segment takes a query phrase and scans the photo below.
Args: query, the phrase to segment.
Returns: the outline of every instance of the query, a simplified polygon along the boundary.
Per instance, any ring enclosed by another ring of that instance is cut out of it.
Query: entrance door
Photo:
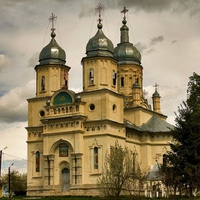
[[[68,168],[66,168],[62,169],[62,173],[61,171],[62,177],[62,190],[64,191],[68,191],[70,188],[70,172]]]

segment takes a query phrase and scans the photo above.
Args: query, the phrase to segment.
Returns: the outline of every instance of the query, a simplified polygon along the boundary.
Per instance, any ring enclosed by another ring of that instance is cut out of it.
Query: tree
[[[176,122],[174,130],[172,130],[174,141],[170,145],[171,149],[167,155],[167,164],[162,172],[167,173],[167,169],[171,174],[174,174],[170,183],[174,188],[179,188],[179,191],[185,190],[183,191],[190,196],[194,196],[193,195],[194,190],[200,189],[200,76],[195,73],[189,79],[187,93],[187,100],[182,102],[182,103],[178,108],[178,113],[175,113],[175,122]]]
[[[139,199],[140,197],[140,193],[143,189],[144,192],[144,190],[143,186],[147,179],[147,174],[149,173],[149,169],[142,169],[140,164],[137,159],[137,153],[135,153],[133,154],[134,162],[134,166],[133,172],[128,180],[126,181],[125,186],[126,190],[129,192],[130,196],[132,196],[133,199],[137,199],[136,197],[137,195]]]
[[[142,170],[140,165],[137,160],[137,154],[135,150],[131,151],[128,147],[124,147],[124,149],[116,140],[114,147],[111,147],[110,152],[107,152],[106,156],[105,157],[104,164],[101,177],[98,179],[98,183],[100,192],[103,196],[111,197],[112,198],[119,199],[121,192],[123,191],[133,196],[133,195],[140,194],[140,190],[142,189],[144,181],[145,181],[148,170],[144,171]]]
[[[111,197],[115,197],[115,199],[119,199],[120,194],[127,180],[132,176],[134,171],[133,162],[133,155],[131,151],[126,147],[124,148],[116,141],[115,145],[110,150],[106,155],[101,177],[98,179],[98,183],[100,191],[100,193],[104,196]]]
[[[25,192],[27,188],[27,174],[22,174],[15,170],[13,170],[10,174],[11,191],[15,193],[15,194]],[[9,178],[8,174],[4,174],[2,177],[2,180],[8,183],[9,182]]]

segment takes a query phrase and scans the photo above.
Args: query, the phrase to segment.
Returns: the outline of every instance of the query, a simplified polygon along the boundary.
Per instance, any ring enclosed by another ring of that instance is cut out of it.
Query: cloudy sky
[[[35,73],[34,68],[38,61],[39,54],[43,47],[49,43],[50,39],[50,31],[51,25],[48,20],[52,12],[57,16],[56,29],[56,39],[60,46],[66,51],[67,59],[67,65],[71,66],[70,75],[70,89],[77,91],[82,91],[82,71],[81,60],[85,55],[85,48],[88,40],[96,34],[97,28],[97,14],[94,10],[100,1],[105,8],[102,14],[103,22],[103,30],[106,36],[112,41],[115,47],[119,43],[121,22],[123,17],[120,12],[125,5],[129,11],[127,15],[127,26],[129,27],[130,41],[138,48],[142,55],[142,63],[144,70],[144,88],[148,93],[147,97],[150,104],[155,82],[159,84],[158,92],[161,94],[161,106],[162,112],[168,116],[168,122],[174,125],[174,113],[182,101],[186,99],[187,84],[190,76],[195,72],[200,73],[200,4],[200,0],[114,0],[110,1],[106,0],[9,0],[0,0],[0,148],[9,147],[3,151],[3,158],[2,173],[6,173],[9,165],[13,162],[15,163],[11,168],[20,171],[25,171],[26,155],[26,132],[25,128],[27,125],[27,98],[35,97]]]

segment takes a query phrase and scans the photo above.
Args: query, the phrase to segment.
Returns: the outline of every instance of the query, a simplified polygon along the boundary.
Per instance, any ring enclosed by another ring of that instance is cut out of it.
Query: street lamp
[[[10,169],[13,164],[14,166],[14,163],[12,163],[8,168],[8,176],[9,186],[8,184],[9,189],[8,187],[9,191],[8,190],[9,194],[10,195],[11,188],[10,179],[11,181],[10,174]]]

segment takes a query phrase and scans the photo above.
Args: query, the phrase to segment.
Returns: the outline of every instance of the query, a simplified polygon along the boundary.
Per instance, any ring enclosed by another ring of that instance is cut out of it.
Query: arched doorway
[[[61,173],[62,179],[61,177],[62,183],[61,182],[62,185],[62,191],[68,191],[70,188],[70,170],[67,168],[63,168],[65,169],[62,169]]]

